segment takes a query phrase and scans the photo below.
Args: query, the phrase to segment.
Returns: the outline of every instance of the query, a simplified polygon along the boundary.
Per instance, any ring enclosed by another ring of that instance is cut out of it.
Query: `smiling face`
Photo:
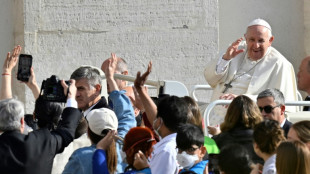
[[[270,30],[263,26],[255,25],[253,26],[248,27],[246,34],[244,35],[246,40],[248,52],[248,56],[255,61],[261,59],[266,53],[268,49],[268,47],[270,47],[274,38],[271,34]]]

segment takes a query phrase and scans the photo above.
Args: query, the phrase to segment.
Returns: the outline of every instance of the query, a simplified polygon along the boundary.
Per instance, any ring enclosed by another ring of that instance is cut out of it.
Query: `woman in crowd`
[[[140,168],[140,166],[136,166],[136,161],[135,163],[136,156],[140,156],[140,155],[146,158],[150,157],[151,154],[153,150],[153,146],[156,142],[154,138],[154,136],[152,132],[149,128],[141,127],[136,127],[129,130],[124,139],[123,152],[125,153],[123,157],[127,161],[128,165],[125,170],[125,174],[133,174],[137,173],[150,174],[151,172],[150,168],[145,168],[138,170],[135,168]],[[106,139],[104,138],[97,144],[97,148],[98,150],[94,153],[93,160],[93,174],[99,174],[106,173],[107,171],[107,164],[104,159],[105,159],[105,149],[110,146],[109,145],[110,142]],[[110,141],[112,140],[111,138]],[[139,159],[141,158],[136,158]]]
[[[293,124],[290,129],[288,133],[288,140],[293,140],[300,141],[306,144],[309,149],[310,149],[310,121],[308,120],[303,120],[305,121],[300,121],[296,123]]]
[[[221,149],[226,145],[230,144],[235,143],[242,145],[247,149],[254,163],[262,163],[262,161],[255,153],[253,147],[253,143],[252,139],[253,131],[254,126],[261,122],[263,120],[260,112],[257,106],[248,96],[240,95],[233,100],[229,106],[223,123],[220,125],[221,133],[213,136],[213,138],[220,149]]]
[[[294,141],[290,142],[285,142],[281,143],[279,147],[277,148],[276,165],[277,173],[280,174],[309,174],[310,172],[310,152],[306,145],[303,143],[299,141]]]

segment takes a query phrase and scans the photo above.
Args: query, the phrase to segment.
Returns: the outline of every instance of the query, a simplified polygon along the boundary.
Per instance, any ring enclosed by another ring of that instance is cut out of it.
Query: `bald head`
[[[310,92],[310,56],[306,56],[302,61],[299,67],[299,70],[297,75],[298,81],[298,89],[304,91],[308,93],[309,96]]]
[[[128,75],[128,71],[127,62],[122,58],[117,57],[117,62],[116,69],[115,73],[118,74]],[[120,90],[124,89],[127,85],[127,81],[115,79],[116,83],[117,83],[118,87]],[[109,60],[112,60],[112,58],[110,58],[106,59],[102,64],[101,69],[103,71],[108,68],[109,64]],[[109,84],[107,84],[108,92],[111,92],[109,88]]]

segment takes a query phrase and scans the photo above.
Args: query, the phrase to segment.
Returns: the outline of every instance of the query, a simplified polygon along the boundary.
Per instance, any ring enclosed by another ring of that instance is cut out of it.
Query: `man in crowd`
[[[176,148],[176,133],[180,125],[185,124],[187,120],[188,106],[184,99],[174,96],[166,96],[162,98],[158,99],[157,106],[153,101],[149,95],[144,87],[144,83],[151,71],[152,65],[150,61],[147,71],[143,75],[138,71],[136,79],[134,83],[138,93],[144,106],[146,114],[148,119],[152,124],[152,126],[156,134],[162,138],[155,146],[150,159],[149,164],[148,163],[145,156],[141,153],[137,153],[135,156],[136,161],[135,162],[139,167],[134,166],[138,169],[145,168],[149,166],[152,173],[171,174],[178,173],[178,165],[176,157],[177,153]]]
[[[298,84],[298,89],[303,91],[307,93],[306,101],[310,101],[310,56],[309,56],[305,58],[304,58],[301,63],[299,69],[299,71],[297,75],[298,81],[297,86]],[[308,106],[304,106],[303,111],[310,111],[310,107]]]
[[[288,121],[285,117],[285,99],[282,92],[277,89],[267,89],[258,94],[257,100],[257,104],[261,112],[264,119],[275,120],[279,122],[279,124],[284,131],[284,134],[286,138],[288,133],[288,132],[292,124],[292,123]]]
[[[55,154],[63,151],[68,144],[72,142],[77,125],[81,115],[79,110],[75,107],[68,107],[64,109],[61,120],[55,131],[49,131],[48,128],[42,128],[29,133],[28,135],[23,134],[25,125],[23,104],[19,101],[11,98],[11,99],[0,100],[0,131],[4,132],[0,137],[0,155],[2,158],[0,165],[1,173],[7,174],[16,173],[34,174],[51,173],[52,165]],[[71,83],[67,101],[70,101],[76,105],[75,96],[76,91],[74,79]],[[68,88],[62,80],[62,85],[66,90]]]
[[[83,67],[81,67],[75,70],[72,74],[70,78],[76,80],[76,84],[77,90],[76,99],[78,103],[78,108],[82,110],[85,117],[86,117],[89,111],[93,109],[97,109],[103,107],[108,108],[108,106],[107,101],[105,97],[101,96],[102,84],[102,79],[101,74],[99,69],[93,67],[87,66]]]
[[[117,85],[120,90],[125,90],[126,92],[125,94],[129,97],[132,103],[134,111],[135,117],[137,124],[137,126],[140,126],[142,121],[142,115],[140,112],[141,108],[142,109],[138,102],[137,103],[138,100],[134,94],[134,91],[132,86],[127,86],[127,83],[129,83],[125,80],[121,80],[116,78],[115,80]],[[109,65],[109,61],[112,60],[113,55],[115,57],[116,57],[117,62],[116,67],[116,69],[114,73],[117,74],[128,75],[128,67],[127,63],[123,58],[117,57],[116,56],[114,53],[112,53],[110,58],[106,59],[102,64],[101,69],[103,72]],[[108,83],[107,85],[108,91],[110,94],[111,90]],[[111,105],[110,101],[109,104],[110,105]]]
[[[259,19],[254,19],[247,27],[246,33],[244,34],[245,40],[244,42],[242,37],[232,43],[224,54],[209,63],[205,70],[205,77],[207,81],[214,89],[211,101],[222,99],[232,100],[234,98],[238,95],[244,94],[254,99],[257,94],[263,89],[271,88],[275,88],[279,89],[283,92],[286,99],[292,101],[297,100],[297,90],[294,70],[292,64],[286,60],[286,58],[274,48],[271,45],[274,39],[270,25],[265,20]],[[211,115],[210,120],[211,125],[218,125],[223,121],[226,110],[227,109],[220,108],[216,109],[216,113]],[[291,107],[289,111],[296,112],[296,107]]]

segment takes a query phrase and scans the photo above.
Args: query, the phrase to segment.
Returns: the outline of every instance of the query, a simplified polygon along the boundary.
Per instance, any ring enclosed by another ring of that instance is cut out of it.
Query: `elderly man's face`
[[[266,53],[269,46],[271,46],[273,39],[274,38],[269,35],[269,30],[263,26],[262,26],[254,25],[256,26],[252,26],[248,27],[245,37],[247,45],[248,56],[252,59],[254,60],[258,60],[262,58]]]
[[[310,57],[308,57],[304,59],[303,60],[300,65],[298,75],[297,73],[298,81],[298,89],[304,91],[308,93],[310,92],[310,73],[308,71],[308,62],[310,61]]]
[[[280,125],[283,120],[284,116],[283,114],[282,116],[282,112],[284,115],[285,106],[283,111],[283,106],[281,106],[277,105],[274,101],[274,98],[272,97],[265,97],[263,98],[257,99],[257,104],[261,111],[261,113],[264,119],[266,119],[275,120],[279,122]]]

